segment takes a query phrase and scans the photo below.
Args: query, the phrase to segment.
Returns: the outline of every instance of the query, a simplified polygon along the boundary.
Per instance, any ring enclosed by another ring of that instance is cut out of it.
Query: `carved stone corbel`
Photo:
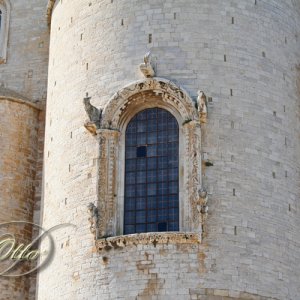
[[[197,104],[199,116],[200,123],[206,123],[207,121],[207,115],[208,111],[207,98],[203,91],[198,91]]]
[[[94,239],[96,240],[100,238],[99,233],[99,214],[98,209],[93,203],[89,203],[88,207],[87,205],[88,211],[90,216],[88,220],[89,220],[90,224],[90,230],[93,235],[94,235]]]
[[[102,117],[102,114],[103,110],[101,109],[99,109],[92,105],[90,101],[91,99],[92,98],[88,96],[88,92],[83,100],[85,110],[89,118],[89,120],[84,123],[85,128],[94,135],[96,135],[97,128],[98,129],[100,129]]]
[[[151,78],[155,76],[155,72],[152,65],[151,64],[151,54],[149,51],[144,57],[144,63],[140,64],[140,70],[146,78]]]

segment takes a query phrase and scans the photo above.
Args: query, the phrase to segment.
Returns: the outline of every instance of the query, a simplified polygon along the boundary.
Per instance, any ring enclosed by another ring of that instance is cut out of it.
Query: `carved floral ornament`
[[[124,188],[124,147],[125,141],[124,137],[127,124],[136,113],[147,108],[158,107],[165,109],[172,113],[177,120],[180,127],[180,157],[179,168],[181,172],[179,185],[180,189],[180,231],[198,235],[201,242],[203,228],[203,224],[207,214],[207,193],[202,186],[201,155],[201,113],[205,104],[205,93],[199,93],[198,106],[184,90],[168,80],[155,77],[137,81],[126,86],[114,95],[103,110],[93,107],[88,96],[84,99],[85,109],[90,119],[84,125],[92,134],[96,135],[99,143],[98,188],[98,194],[97,213],[90,217],[91,229],[96,240],[106,237],[118,236],[123,234]],[[96,211],[90,208],[90,212]],[[177,239],[168,239],[172,241]]]

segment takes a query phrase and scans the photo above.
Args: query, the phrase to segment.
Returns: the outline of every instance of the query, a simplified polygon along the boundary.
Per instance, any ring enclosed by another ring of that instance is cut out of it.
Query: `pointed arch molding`
[[[0,9],[2,13],[1,19],[0,34],[0,63],[6,63],[7,55],[8,36],[9,32],[10,15],[11,9],[11,5],[9,0],[0,0]]]
[[[99,235],[96,239],[111,236],[123,235],[124,194],[125,154],[125,132],[127,124],[135,114],[144,109],[154,107],[160,107],[169,111],[176,117],[180,130],[179,153],[180,160],[179,165],[180,178],[179,182],[180,220],[180,232],[198,233],[201,241],[204,216],[203,212],[203,199],[199,198],[199,191],[202,187],[201,182],[201,130],[198,112],[193,101],[186,91],[168,80],[160,78],[148,78],[130,84],[121,89],[113,96],[104,109],[102,114],[101,127],[96,131],[99,144],[98,187]]]

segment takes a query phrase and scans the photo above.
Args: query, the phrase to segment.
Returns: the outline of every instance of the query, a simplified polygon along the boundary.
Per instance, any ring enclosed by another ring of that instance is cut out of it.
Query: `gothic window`
[[[166,110],[159,108],[150,108],[137,113],[128,124],[125,135],[125,181],[124,214],[124,234],[147,232],[156,232],[179,231],[179,172],[178,168],[179,162],[179,129],[177,121],[173,115]]]

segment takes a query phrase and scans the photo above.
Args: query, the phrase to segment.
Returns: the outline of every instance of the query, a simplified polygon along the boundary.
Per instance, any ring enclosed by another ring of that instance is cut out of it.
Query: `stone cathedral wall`
[[[299,30],[299,5],[296,1],[282,0],[242,0],[230,1],[208,0],[156,0],[152,1],[140,0],[65,0],[56,2],[52,11],[45,150],[43,227],[49,228],[60,223],[74,223],[78,229],[64,228],[53,233],[56,249],[54,260],[39,276],[38,299],[282,299],[298,299],[300,292],[299,198],[300,194],[299,99],[298,87],[300,55]],[[150,48],[157,76],[169,79],[181,86],[193,97],[202,89],[212,99],[208,108],[208,122],[202,126],[202,155],[214,165],[203,169],[203,184],[209,192],[209,212],[205,227],[205,235],[201,245],[193,240],[176,239],[156,244],[139,241],[98,251],[89,228],[87,203],[97,201],[98,141],[83,126],[86,116],[82,101],[88,91],[93,105],[103,108],[112,95],[126,85],[142,77],[138,69],[144,55]]]

